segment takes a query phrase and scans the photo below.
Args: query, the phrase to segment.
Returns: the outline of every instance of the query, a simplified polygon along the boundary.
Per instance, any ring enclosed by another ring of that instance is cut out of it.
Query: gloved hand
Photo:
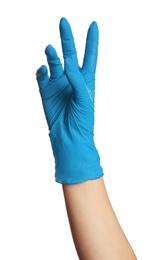
[[[64,17],[60,21],[60,32],[64,61],[64,70],[60,61],[54,48],[50,45],[47,46],[45,51],[50,71],[50,75],[49,77],[47,68],[44,64],[38,69],[36,74],[42,100],[44,110],[50,132],[49,133],[55,161],[55,177],[56,181],[62,184],[75,184],[99,178],[103,176],[103,172],[100,163],[100,158],[94,143],[94,102],[95,80],[95,76],[98,48],[98,28],[96,22],[92,22],[88,30],[83,64],[82,68],[79,67],[74,40],[70,26],[68,22]]]

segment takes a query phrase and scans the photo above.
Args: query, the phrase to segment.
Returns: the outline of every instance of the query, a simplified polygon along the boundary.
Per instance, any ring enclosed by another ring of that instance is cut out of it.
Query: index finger
[[[87,35],[85,51],[83,63],[83,68],[89,70],[91,72],[95,73],[97,61],[98,51],[98,45],[99,35],[98,26],[96,22],[92,22],[90,26],[89,27]]]
[[[61,18],[60,23],[60,30],[61,42],[62,46],[63,54],[64,59],[72,56],[72,58],[74,57],[78,65],[78,63],[77,54],[75,45],[74,40],[74,39],[70,25],[66,18]]]

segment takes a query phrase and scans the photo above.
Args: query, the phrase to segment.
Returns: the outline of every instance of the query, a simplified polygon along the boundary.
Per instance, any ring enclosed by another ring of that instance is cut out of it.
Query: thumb
[[[83,96],[86,95],[86,84],[82,75],[80,71],[77,63],[74,58],[70,57],[71,58],[67,57],[64,61],[65,73],[68,80],[73,90],[73,92],[77,98],[81,97],[85,97]]]

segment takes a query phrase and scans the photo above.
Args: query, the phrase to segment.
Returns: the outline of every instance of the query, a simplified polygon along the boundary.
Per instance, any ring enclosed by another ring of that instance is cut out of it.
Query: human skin
[[[82,68],[79,68],[74,41],[70,26],[67,20],[63,18],[60,22],[61,41],[64,59],[64,69],[58,56],[55,50],[52,46],[47,46],[46,52],[50,73],[50,77],[46,66],[42,66],[37,72],[37,77],[45,113],[50,132],[51,142],[55,157],[56,173],[55,172],[56,181],[62,184],[68,217],[75,246],[80,260],[135,260],[136,257],[120,225],[110,202],[104,182],[98,154],[93,141],[94,111],[95,73],[97,60],[98,44],[98,29],[97,25],[94,21],[89,28],[87,37],[86,46]]]
[[[102,176],[102,178],[95,180],[85,182],[80,184],[72,185],[63,185],[63,189],[67,212],[71,230],[76,249],[80,260],[135,260],[137,259],[133,250],[120,225],[113,209],[107,193],[104,181]]]

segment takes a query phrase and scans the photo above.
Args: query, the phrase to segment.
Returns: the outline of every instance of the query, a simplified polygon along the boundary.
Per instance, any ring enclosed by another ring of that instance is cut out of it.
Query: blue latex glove
[[[64,17],[60,21],[60,32],[64,61],[64,70],[60,61],[54,48],[50,45],[47,46],[45,51],[50,71],[50,76],[48,76],[47,66],[43,65],[37,70],[37,78],[45,114],[50,132],[49,134],[55,159],[55,177],[56,181],[62,184],[75,184],[99,178],[103,176],[103,172],[100,163],[100,159],[94,143],[94,102],[95,80],[95,76],[98,48],[98,28],[96,22],[92,22],[88,30],[86,44],[84,59],[82,68],[79,67],[74,40],[70,26],[68,22]]]

